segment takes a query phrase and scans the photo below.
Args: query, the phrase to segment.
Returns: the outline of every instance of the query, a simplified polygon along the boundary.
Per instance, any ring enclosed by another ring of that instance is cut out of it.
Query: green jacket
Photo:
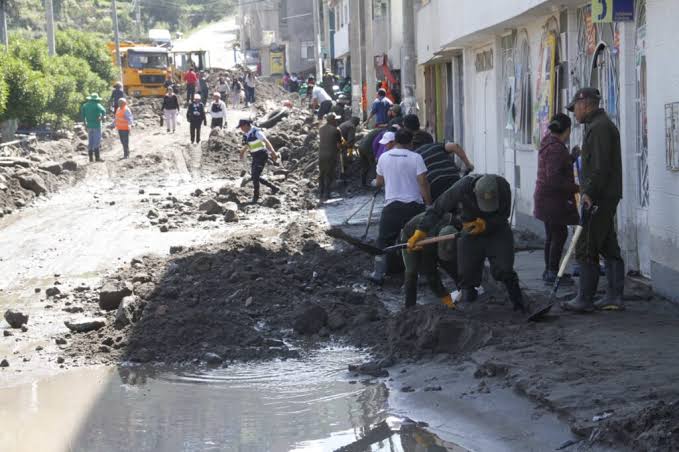
[[[595,204],[605,201],[619,201],[622,197],[622,171],[620,138],[618,128],[609,118],[603,109],[599,109],[588,116],[585,121],[585,129],[581,155],[582,163],[581,192],[588,195]]]
[[[106,114],[106,110],[104,108],[98,101],[89,100],[84,103],[81,109],[81,114],[85,121],[88,129],[100,129],[103,120]]]

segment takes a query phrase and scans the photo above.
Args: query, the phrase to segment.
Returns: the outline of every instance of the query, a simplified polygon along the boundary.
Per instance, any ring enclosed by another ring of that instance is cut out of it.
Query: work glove
[[[449,294],[445,294],[441,299],[441,303],[451,309],[455,309],[456,307],[451,295]]]
[[[417,245],[418,242],[424,239],[428,236],[427,232],[417,229],[413,235],[411,236],[407,242],[407,251],[410,252],[417,251],[422,249],[422,247]]]
[[[486,221],[481,218],[477,218],[474,220],[469,222],[463,223],[463,230],[467,233],[471,235],[478,235],[483,233],[486,229]]]

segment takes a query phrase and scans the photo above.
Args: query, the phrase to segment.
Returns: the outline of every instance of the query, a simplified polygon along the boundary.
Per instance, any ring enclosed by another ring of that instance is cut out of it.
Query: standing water
[[[201,371],[122,366],[117,368],[93,368],[70,371],[24,386],[0,390],[0,449],[11,451],[283,451],[381,451],[437,451],[462,449],[442,441],[414,424],[389,416],[386,405],[388,392],[383,384],[356,382],[346,371],[346,363],[366,358],[355,350],[347,348],[331,348],[319,351],[308,359],[234,365],[224,368]]]

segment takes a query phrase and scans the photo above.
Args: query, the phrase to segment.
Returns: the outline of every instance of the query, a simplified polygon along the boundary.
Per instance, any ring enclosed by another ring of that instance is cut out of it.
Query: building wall
[[[679,62],[675,56],[679,41],[676,31],[676,19],[679,15],[679,3],[674,0],[647,0],[647,33],[648,89],[648,130],[650,190],[649,226],[651,237],[651,273],[655,289],[672,299],[679,302],[679,225],[679,173],[670,171],[665,168],[665,119],[664,114],[665,104],[679,101]]]
[[[287,54],[288,59],[286,65],[289,72],[303,72],[315,66],[313,49],[306,58],[302,58],[302,43],[307,42],[315,42],[314,36],[313,17],[313,0],[287,0],[282,3],[284,7],[281,13],[281,41],[289,48]]]
[[[350,18],[348,14],[346,14],[347,10],[348,0],[339,0],[335,7],[336,24],[334,38],[335,58],[343,58],[350,52],[349,43],[349,24]]]

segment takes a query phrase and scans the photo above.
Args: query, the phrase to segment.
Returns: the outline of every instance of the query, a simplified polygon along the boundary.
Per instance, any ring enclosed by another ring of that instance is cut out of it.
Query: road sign
[[[592,21],[595,23],[611,23],[613,20],[613,0],[592,0]]]

